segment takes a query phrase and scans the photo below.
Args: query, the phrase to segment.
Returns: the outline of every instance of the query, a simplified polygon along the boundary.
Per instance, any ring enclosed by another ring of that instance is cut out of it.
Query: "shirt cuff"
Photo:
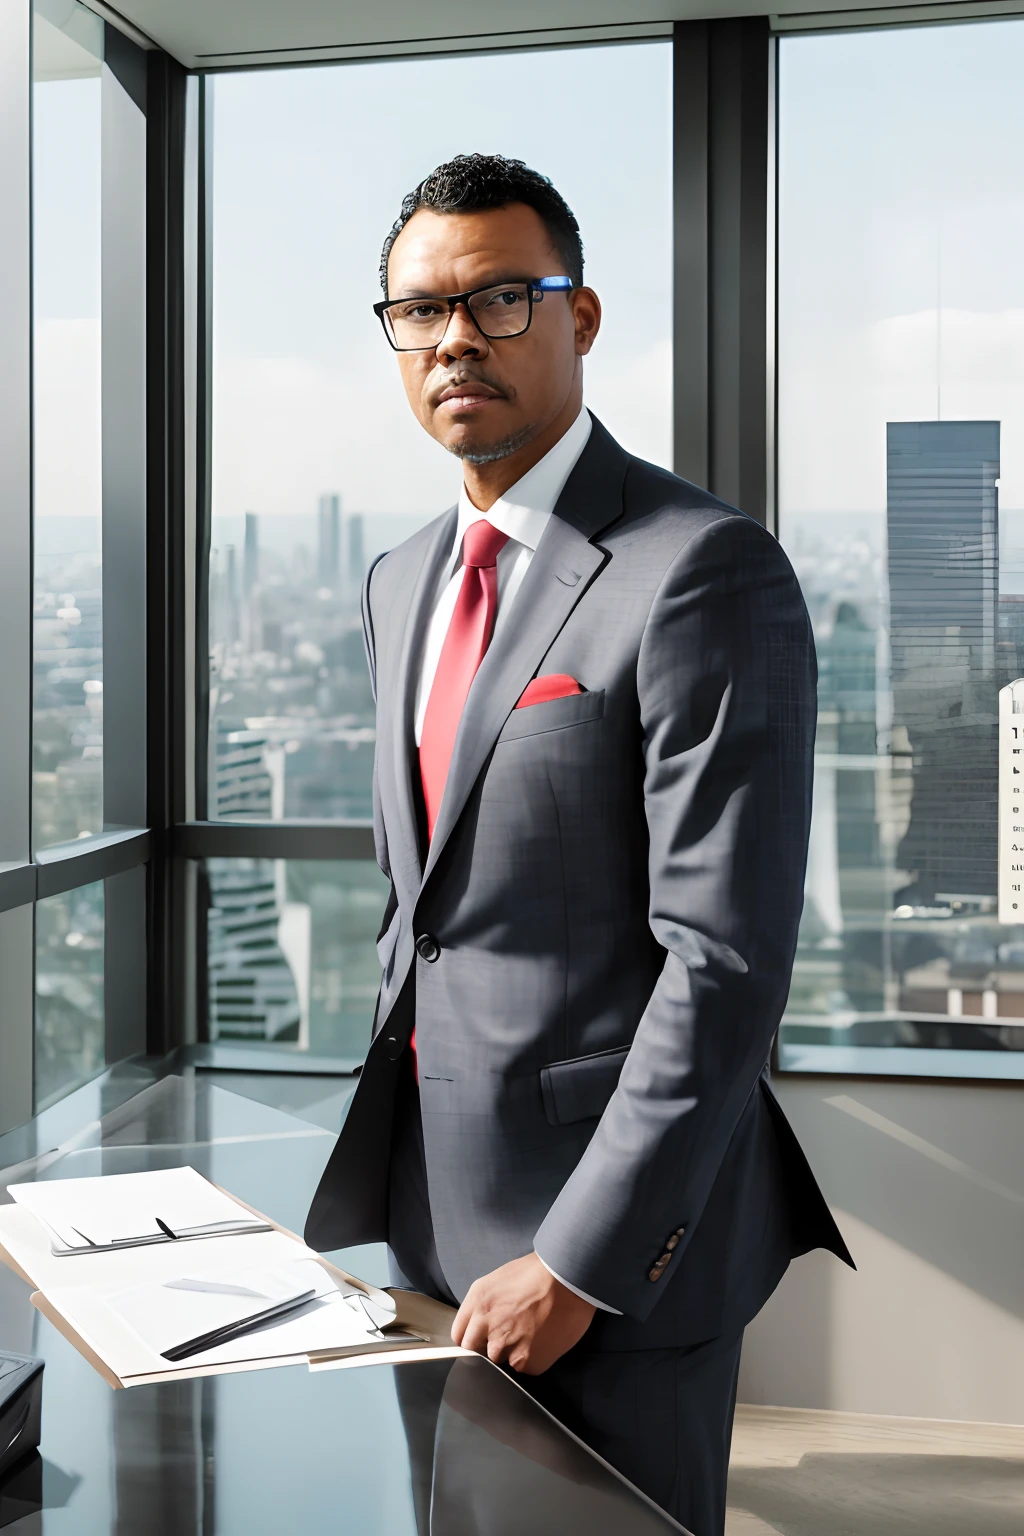
[[[620,1309],[615,1308],[582,1291],[559,1275],[548,1265],[541,1255],[536,1254],[540,1261],[545,1268],[558,1282],[577,1296],[599,1310],[614,1315],[623,1315]]]

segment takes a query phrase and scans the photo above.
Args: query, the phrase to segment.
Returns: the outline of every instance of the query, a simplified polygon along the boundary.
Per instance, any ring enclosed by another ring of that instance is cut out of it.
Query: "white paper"
[[[308,1353],[382,1342],[359,1303],[343,1294],[316,1260],[299,1260],[294,1266],[297,1284],[304,1290],[314,1283],[320,1293],[308,1306],[219,1345],[176,1362],[164,1359],[161,1350],[184,1340],[152,1316],[152,1296],[147,1300],[138,1296],[125,1308],[125,1292],[104,1295],[86,1287],[48,1289],[47,1298],[82,1338],[127,1385],[137,1378],[179,1371],[187,1375],[205,1367],[274,1360],[303,1360]]]
[[[208,1270],[160,1282],[152,1282],[111,1294],[106,1303],[132,1330],[142,1343],[159,1354],[211,1331],[241,1323],[261,1311],[296,1298],[310,1290],[317,1296],[334,1295],[335,1287],[322,1267],[310,1260],[272,1269],[237,1267]]]
[[[198,1227],[255,1223],[258,1219],[189,1166],[149,1172],[9,1185],[10,1195],[34,1214],[56,1237],[59,1243],[77,1252],[88,1251],[90,1245],[99,1246],[141,1238],[169,1241],[160,1228],[158,1218],[175,1233]]]
[[[221,1236],[200,1243],[184,1242],[98,1251],[88,1250],[66,1256],[53,1254],[45,1227],[26,1207],[12,1204],[0,1207],[0,1243],[37,1289],[49,1294],[54,1288],[85,1288],[108,1294],[150,1281],[164,1281],[218,1265],[272,1268],[303,1258],[315,1259],[313,1252],[291,1235],[273,1230]]]

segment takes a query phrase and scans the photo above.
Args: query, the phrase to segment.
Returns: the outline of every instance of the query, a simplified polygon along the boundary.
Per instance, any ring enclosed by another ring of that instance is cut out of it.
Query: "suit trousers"
[[[726,1486],[742,1331],[685,1347],[630,1351],[588,1350],[586,1337],[541,1376],[516,1375],[516,1380],[561,1423],[695,1536],[722,1536],[725,1525]],[[440,1268],[431,1223],[418,1095],[410,1064],[403,1074],[396,1104],[390,1183],[389,1236],[390,1280],[394,1286],[420,1291],[452,1305],[457,1303]]]

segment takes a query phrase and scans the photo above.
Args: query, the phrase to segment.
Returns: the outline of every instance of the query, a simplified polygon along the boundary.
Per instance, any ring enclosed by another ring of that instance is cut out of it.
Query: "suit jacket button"
[[[386,1047],[389,1058],[393,1061],[397,1060],[400,1056],[403,1049],[403,1044],[394,1036],[386,1038]]]
[[[666,1248],[669,1252],[673,1251],[678,1244],[680,1240],[678,1235],[671,1235],[666,1241]]]
[[[680,1238],[685,1235],[686,1227],[682,1226],[676,1230],[676,1237]]]
[[[657,1265],[659,1268],[663,1268],[667,1266],[671,1259],[671,1252],[666,1252],[658,1258]]]
[[[432,963],[437,960],[441,952],[440,947],[435,938],[428,934],[422,934],[415,940],[415,947],[422,960]]]
[[[653,1282],[659,1280],[664,1272],[663,1269],[655,1265],[649,1272],[648,1279]]]

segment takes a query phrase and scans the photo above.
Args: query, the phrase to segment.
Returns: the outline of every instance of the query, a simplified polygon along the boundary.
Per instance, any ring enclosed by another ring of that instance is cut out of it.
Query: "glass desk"
[[[45,1359],[41,1455],[0,1491],[0,1529],[37,1536],[232,1536],[330,1532],[334,1536],[557,1536],[584,1529],[588,1536],[649,1536],[681,1529],[570,1436],[503,1372],[482,1358],[314,1372],[295,1366],[114,1391],[30,1305],[28,1286],[0,1265],[0,1346]],[[331,1133],[212,1085],[189,1070],[151,1084],[57,1147],[43,1149],[44,1133],[29,1156],[0,1173],[0,1204],[9,1182],[155,1169],[188,1163],[293,1230],[301,1230],[308,1203],[334,1142]],[[378,1283],[386,1281],[381,1250],[361,1249],[338,1256],[344,1266]]]

